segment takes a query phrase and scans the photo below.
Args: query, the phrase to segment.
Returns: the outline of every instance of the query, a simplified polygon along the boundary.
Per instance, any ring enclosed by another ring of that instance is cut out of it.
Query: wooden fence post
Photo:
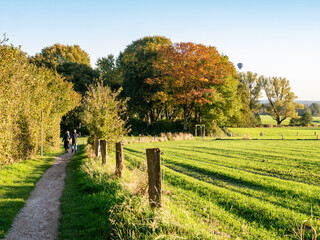
[[[103,165],[107,163],[107,141],[105,140],[100,140],[100,146],[102,159],[102,163]]]
[[[161,157],[160,159],[161,152],[159,148],[152,148],[150,149],[146,149],[147,162],[148,174],[149,197],[149,203],[152,208],[157,207],[161,207]]]
[[[95,157],[99,157],[100,155],[100,140],[95,140]]]
[[[118,142],[117,144],[116,142],[116,168],[115,173],[117,177],[118,175],[119,179],[122,175],[123,165],[123,144],[122,142]]]

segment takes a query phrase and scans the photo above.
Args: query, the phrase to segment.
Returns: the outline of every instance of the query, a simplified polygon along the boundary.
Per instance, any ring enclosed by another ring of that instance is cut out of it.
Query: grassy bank
[[[52,166],[55,157],[60,155],[64,152],[61,147],[59,150],[46,153],[44,157],[38,156],[32,159],[29,159],[18,163],[14,163],[6,165],[0,166],[0,235],[0,239],[4,237],[4,235],[8,230],[13,222],[14,218],[19,211],[25,204],[25,200],[29,197],[30,193],[34,188],[37,181],[41,178],[43,174],[48,168]]]
[[[148,203],[146,195],[146,189],[147,181],[144,164],[140,164],[139,168],[131,167],[134,165],[130,165],[123,171],[123,178],[119,179],[114,176],[114,170],[115,164],[114,157],[111,155],[106,166],[102,166],[99,160],[87,158],[83,150],[83,146],[79,146],[79,154],[73,157],[67,168],[66,186],[61,199],[61,205],[62,215],[60,220],[61,224],[59,230],[60,234],[58,239],[187,239],[213,239],[213,235],[220,236],[225,236],[221,233],[215,233],[211,225],[207,222],[203,222],[201,216],[191,215],[180,208],[180,204],[177,204],[171,201],[171,192],[167,191],[163,199],[164,203],[164,207],[159,211],[150,209]]]

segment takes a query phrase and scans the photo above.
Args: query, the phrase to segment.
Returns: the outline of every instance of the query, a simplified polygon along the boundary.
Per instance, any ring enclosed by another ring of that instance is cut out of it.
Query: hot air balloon
[[[243,66],[243,63],[238,63],[237,65],[239,69],[240,71]]]

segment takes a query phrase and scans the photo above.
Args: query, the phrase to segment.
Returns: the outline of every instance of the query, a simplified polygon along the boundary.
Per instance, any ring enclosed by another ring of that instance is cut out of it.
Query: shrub
[[[30,63],[24,52],[14,46],[0,45],[0,131],[0,164],[12,161],[16,161],[27,158],[36,153],[40,147],[41,115],[41,111],[43,111],[44,119],[44,144],[46,147],[55,146],[59,143],[60,129],[60,123],[62,116],[79,104],[80,96],[72,89],[73,85],[67,82],[57,74],[49,69],[38,67]]]
[[[84,108],[83,119],[89,132],[91,140],[100,139],[104,139],[111,143],[115,143],[122,140],[123,136],[125,132],[125,121],[120,117],[125,110],[126,101],[122,101],[116,100],[121,91],[121,89],[115,92],[111,91],[110,87],[103,86],[103,82],[98,82],[98,83],[90,85],[84,99],[83,110]],[[109,146],[113,146],[115,144],[108,144]]]

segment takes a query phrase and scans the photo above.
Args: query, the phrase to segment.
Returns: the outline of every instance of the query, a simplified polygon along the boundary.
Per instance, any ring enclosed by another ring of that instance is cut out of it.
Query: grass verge
[[[36,183],[42,176],[47,169],[52,166],[55,157],[60,155],[64,152],[61,147],[59,150],[53,151],[46,153],[44,157],[38,156],[32,159],[28,159],[24,161],[18,163],[14,163],[6,165],[0,166],[0,235],[0,239],[4,238],[5,233],[8,231],[15,217],[20,210],[25,204],[26,199],[28,198],[31,192],[34,188]]]
[[[86,156],[83,146],[80,145],[78,154],[72,158],[67,167],[66,185],[61,200],[61,207],[62,215],[60,219],[59,235],[59,239],[175,239],[225,239],[230,237],[214,231],[212,224],[207,221],[203,221],[202,217],[196,215],[192,216],[181,207],[180,203],[176,204],[171,199],[171,193],[167,192],[163,198],[164,206],[161,210],[153,210],[149,207],[146,195],[146,180],[145,164],[140,165],[139,168],[129,167],[124,170],[122,179],[119,179],[114,176],[114,156],[108,158],[108,164],[102,166],[99,160],[91,159]]]

